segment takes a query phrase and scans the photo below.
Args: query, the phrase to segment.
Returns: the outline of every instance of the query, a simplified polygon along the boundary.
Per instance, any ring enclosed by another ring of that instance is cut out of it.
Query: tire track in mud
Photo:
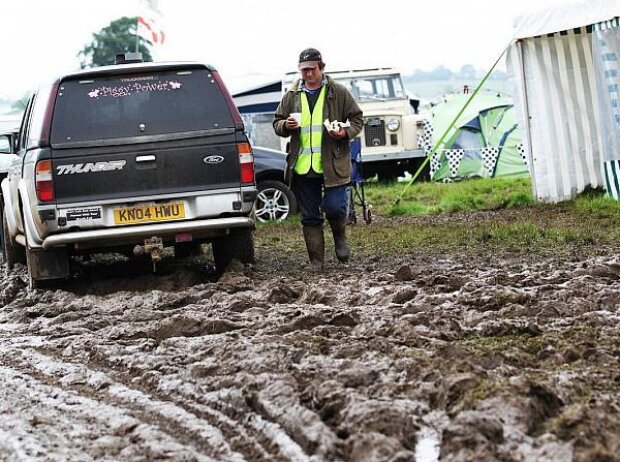
[[[297,420],[299,415],[306,415],[305,421],[313,421],[320,422],[318,415],[312,410],[299,407],[292,413],[288,412],[286,403],[282,404],[279,397],[262,394],[260,400],[263,411],[271,403],[271,412],[260,412],[252,421],[252,426],[255,430],[258,426],[262,432],[268,434],[267,439],[272,445],[275,440],[280,447],[279,454],[283,455],[286,460],[302,460],[307,457],[298,444],[293,442],[292,438],[312,453],[317,452],[316,438],[308,435],[308,431]],[[300,316],[298,312],[292,313],[292,318],[288,316],[277,316],[275,331],[268,327],[265,334],[278,336],[301,331],[312,330],[323,326],[337,329],[344,328],[350,329],[356,325],[355,315],[342,314],[338,310],[328,309],[322,307],[318,316]],[[272,284],[266,283],[267,290],[263,287],[259,288],[258,300],[253,301],[261,305],[261,299],[277,298],[282,302],[298,301],[301,295],[302,302],[321,305],[335,301],[340,304],[350,298],[349,291],[345,288],[341,288],[338,294],[327,295],[324,290],[313,289],[297,293],[283,294],[272,290]],[[122,379],[122,364],[120,365],[113,360],[106,361],[106,356],[102,355],[98,359],[97,367],[115,370],[118,375],[117,379],[122,380],[129,385],[135,385],[130,382],[139,376]],[[49,333],[50,327],[61,321],[75,322],[75,316],[66,317],[66,313],[57,311],[50,320],[38,326],[39,333]],[[243,283],[244,278],[232,276],[218,286],[226,292],[230,286],[236,286],[229,291],[235,293],[239,291],[239,282]],[[179,329],[173,325],[172,328],[168,329],[169,333],[181,336],[192,333],[184,328]],[[214,306],[220,307],[229,304],[230,298],[220,296],[214,300]],[[128,336],[115,337],[116,341],[138,340],[140,335],[135,335],[135,330],[133,335]],[[142,335],[152,337],[154,332],[159,332],[160,328],[142,331]],[[57,341],[63,338],[63,332],[55,332],[52,337]],[[333,433],[323,425],[319,435],[324,434],[328,435]],[[158,299],[158,304],[167,308],[170,304],[164,299]],[[72,336],[79,327],[80,323],[65,333]],[[41,307],[36,307],[31,311],[31,315],[36,316]],[[242,310],[247,308],[244,303],[233,303],[234,306],[239,306]],[[45,353],[61,358],[59,354],[52,350]],[[242,392],[235,390],[244,400],[253,393],[244,397]],[[245,334],[254,335],[247,325]],[[299,311],[296,307],[284,311]],[[249,457],[253,459],[260,458],[258,454]],[[239,413],[239,411],[228,412],[233,415]],[[164,339],[171,336],[167,334],[162,337]],[[43,308],[44,312],[48,312],[48,308]],[[295,396],[295,392],[291,392],[290,396]],[[293,436],[289,436],[287,432],[292,432]],[[344,306],[351,305],[347,301]],[[170,395],[163,398],[170,399]],[[283,412],[277,408],[284,408]],[[330,445],[335,445],[334,440]],[[191,299],[193,303],[197,299]],[[291,398],[285,397],[285,401]],[[212,333],[218,334],[217,330]],[[322,451],[328,450],[323,447]],[[128,302],[128,307],[132,304]],[[286,432],[282,428],[287,428]],[[242,433],[237,430],[237,434]],[[243,412],[247,413],[248,409]]]
[[[178,393],[163,393],[153,394],[124,384],[132,381],[130,377],[125,377],[112,369],[103,372],[100,367],[93,369],[80,363],[67,363],[48,350],[44,353],[40,350],[22,350],[20,355],[11,357],[11,367],[57,391],[64,393],[71,392],[86,400],[93,400],[116,410],[124,415],[129,415],[167,435],[171,439],[176,441],[193,454],[206,454],[216,460],[305,460],[309,458],[298,445],[292,441],[278,425],[257,415],[249,416],[245,413],[234,412],[243,421],[236,421],[208,404],[189,400],[192,398]]]
[[[186,460],[211,462],[215,459],[205,456],[190,446],[181,443],[173,436],[163,431],[157,426],[137,419],[125,409],[80,394],[71,389],[51,382],[47,376],[43,381],[35,374],[24,373],[22,369],[0,366],[0,386],[3,405],[10,402],[11,408],[1,409],[6,423],[0,423],[0,434],[7,438],[1,438],[0,447],[6,450],[7,460],[31,460],[37,458],[44,460],[72,460],[87,461],[110,457],[155,459],[165,457],[171,457],[177,460]]]

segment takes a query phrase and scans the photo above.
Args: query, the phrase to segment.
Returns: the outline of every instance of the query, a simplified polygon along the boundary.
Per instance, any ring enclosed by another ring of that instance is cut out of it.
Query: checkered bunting
[[[458,176],[458,171],[460,163],[465,153],[465,149],[455,149],[451,150],[446,150],[444,151],[447,158],[451,174],[450,176],[454,178]]]
[[[517,150],[526,166],[529,168],[528,161],[526,154],[525,149],[523,144],[519,144],[515,147],[517,147]]]
[[[440,168],[441,164],[440,160],[441,154],[440,152],[435,152],[432,156],[430,160],[430,172],[431,178],[433,177],[436,171]]]
[[[483,165],[489,176],[493,176],[495,168],[499,155],[500,149],[497,147],[486,147],[481,149],[481,153],[483,160]]]
[[[418,143],[418,147],[424,151],[427,156],[432,148],[432,137],[434,129],[432,123],[428,120],[424,120],[422,133],[418,135],[417,141]]]

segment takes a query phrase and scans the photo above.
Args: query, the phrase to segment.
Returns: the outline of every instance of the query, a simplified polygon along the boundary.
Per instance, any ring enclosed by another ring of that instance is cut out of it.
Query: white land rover
[[[426,153],[420,141],[424,137],[426,128],[426,117],[417,113],[417,101],[409,98],[404,89],[400,73],[393,68],[374,68],[327,72],[331,77],[348,88],[364,112],[364,127],[360,135],[364,177],[369,178],[378,175],[380,179],[395,179],[406,171],[413,174],[425,159]],[[283,95],[299,77],[298,72],[291,72],[286,74],[282,82]],[[281,139],[282,150],[286,151],[287,139]]]

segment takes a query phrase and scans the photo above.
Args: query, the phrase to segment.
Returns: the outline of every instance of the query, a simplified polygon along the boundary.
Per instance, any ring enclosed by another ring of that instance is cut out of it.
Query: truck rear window
[[[83,80],[69,80],[61,83],[53,115],[51,139],[52,144],[77,142],[187,132],[217,128],[234,127],[232,116],[218,87],[207,69],[193,69],[189,70],[124,75]]]

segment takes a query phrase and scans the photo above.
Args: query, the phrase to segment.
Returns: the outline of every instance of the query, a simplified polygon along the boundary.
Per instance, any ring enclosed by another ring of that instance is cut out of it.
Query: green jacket
[[[349,141],[356,137],[361,131],[363,126],[363,113],[351,94],[344,86],[334,81],[331,77],[327,76],[327,93],[323,110],[323,116],[331,121],[350,122],[351,126],[344,128],[346,136],[339,140],[332,138],[325,129],[322,137],[321,154],[325,187],[341,186],[350,182],[351,168]],[[284,96],[276,110],[273,125],[276,134],[282,137],[291,136],[287,158],[287,169],[285,173],[285,179],[290,185],[294,166],[298,157],[300,142],[298,129],[291,131],[285,128],[285,121],[291,113],[301,112],[300,91],[301,80],[297,80]]]

